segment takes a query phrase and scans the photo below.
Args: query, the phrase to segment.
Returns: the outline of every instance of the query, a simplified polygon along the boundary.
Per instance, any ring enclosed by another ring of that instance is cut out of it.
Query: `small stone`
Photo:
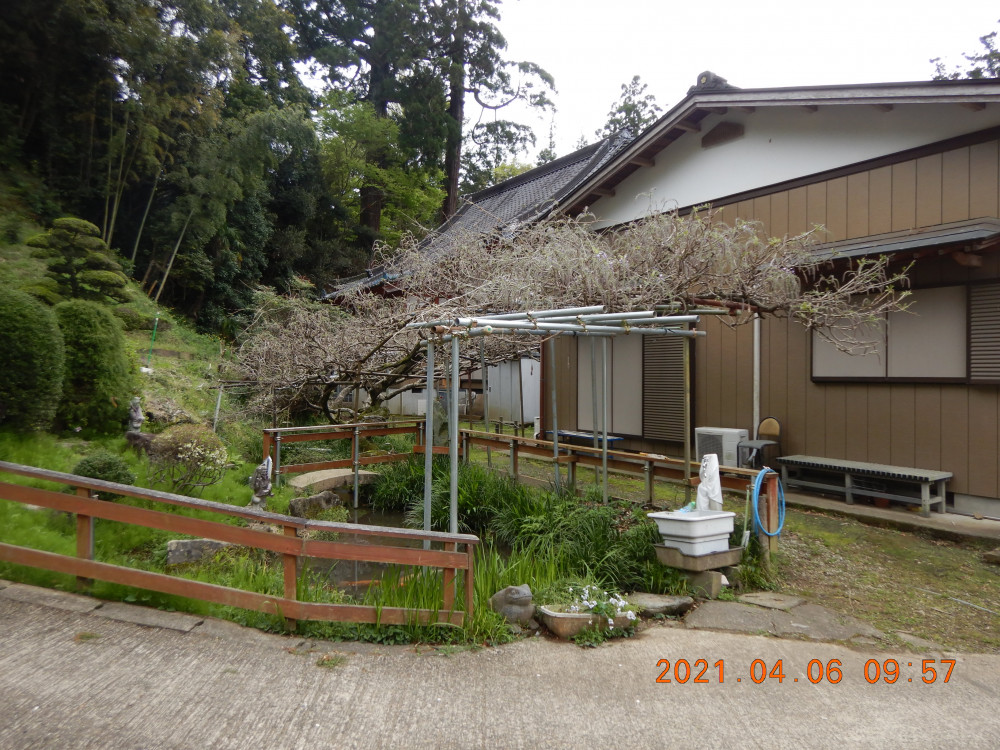
[[[1000,564],[1000,547],[993,550],[983,554],[983,560],[986,562],[996,564]]]
[[[167,565],[174,565],[197,562],[208,556],[214,555],[217,551],[225,547],[231,546],[230,543],[215,540],[203,539],[196,539],[192,540],[171,540],[167,542]]]
[[[316,518],[322,511],[341,505],[341,499],[333,490],[327,490],[308,497],[292,499],[289,503],[289,514],[296,517],[305,518]]]
[[[677,616],[681,615],[693,606],[694,600],[687,596],[673,596],[636,592],[627,597],[629,603],[635,606],[640,616],[651,616],[662,615]]]

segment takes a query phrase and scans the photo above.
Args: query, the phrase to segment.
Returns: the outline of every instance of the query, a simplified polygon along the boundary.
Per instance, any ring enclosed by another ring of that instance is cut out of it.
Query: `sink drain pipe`
[[[779,478],[776,483],[778,490],[778,526],[774,532],[769,532],[761,521],[759,513],[759,497],[765,480],[768,474],[772,473],[771,469],[765,467],[758,474],[754,482],[751,502],[753,510],[754,528],[768,537],[774,537],[780,535],[784,524],[785,516],[785,498],[783,488]]]

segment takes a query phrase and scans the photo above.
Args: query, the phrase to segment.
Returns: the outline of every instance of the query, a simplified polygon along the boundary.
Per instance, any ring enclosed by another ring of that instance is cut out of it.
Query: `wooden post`
[[[644,465],[646,497],[648,505],[652,505],[654,500],[654,478],[653,471],[654,467],[652,461],[647,460]]]
[[[511,475],[514,480],[518,480],[518,451],[519,443],[513,436],[510,443],[510,465]]]
[[[474,561],[475,545],[466,543],[468,559],[468,564],[465,579],[465,610],[466,608],[465,622],[467,627],[472,623],[474,612]]]
[[[457,586],[456,569],[446,567],[443,571],[443,609],[448,612],[454,611],[455,603],[455,593]],[[457,551],[457,543],[445,543],[443,548],[447,551]]]
[[[94,560],[94,517],[76,513],[76,554],[78,558],[90,560]],[[85,577],[77,577],[76,582],[79,589],[89,588],[93,584],[93,580]],[[78,496],[89,498],[92,496],[87,488],[77,488],[76,492]]]
[[[293,600],[297,600],[297,567],[298,557],[293,554],[283,554],[284,592],[284,598]],[[284,536],[297,536],[296,528],[292,526],[284,526]],[[297,628],[297,620],[286,617],[286,622],[289,628],[294,632]]]
[[[778,474],[772,471],[768,473],[766,478],[767,488],[767,528],[769,532],[774,533],[778,530]],[[778,536],[770,536],[768,539],[768,553],[776,551],[778,547]]]

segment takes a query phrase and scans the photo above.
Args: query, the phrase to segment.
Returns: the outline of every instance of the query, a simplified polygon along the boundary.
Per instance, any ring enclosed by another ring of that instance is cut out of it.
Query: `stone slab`
[[[189,632],[203,622],[203,618],[177,612],[169,612],[161,610],[117,602],[108,602],[96,610],[92,614],[116,620],[151,627],[165,628],[182,632]]]
[[[245,644],[290,649],[300,648],[304,642],[301,638],[289,637],[261,631],[254,628],[242,626],[234,622],[212,618],[205,618],[189,631],[193,635],[198,635]]]
[[[630,594],[627,598],[630,603],[637,607],[639,614],[644,616],[667,615],[674,616],[681,615],[690,609],[694,604],[693,598],[685,596],[674,596],[638,592]]]
[[[905,631],[896,631],[895,635],[908,644],[917,648],[923,649],[940,651],[943,648],[939,644],[929,640],[921,638]]]
[[[12,583],[3,579],[0,579],[0,591],[8,586]]]
[[[13,583],[5,587],[0,592],[1,597],[23,602],[75,612],[92,612],[101,606],[102,601],[89,597],[73,593]]]
[[[855,618],[837,613],[818,605],[804,604],[787,611],[772,609],[736,602],[708,601],[685,618],[685,625],[690,628],[749,633],[765,633],[777,636],[795,636],[821,641],[847,641],[857,637],[881,637],[882,633],[873,627]]]
[[[737,597],[741,602],[767,608],[783,610],[787,611],[794,607],[804,603],[804,598],[770,592],[754,592]]]
[[[352,469],[345,468],[341,469],[331,469],[304,473],[292,477],[288,480],[288,484],[297,489],[306,489],[318,492],[325,490],[347,487],[353,487],[354,473]],[[362,470],[358,472],[358,485],[366,485],[374,483],[380,477],[377,472]]]
[[[167,565],[175,565],[196,562],[213,555],[219,550],[232,545],[228,542],[206,539],[187,539],[185,540],[168,540],[167,545]]]
[[[690,589],[697,596],[710,599],[715,599],[719,595],[724,584],[723,581],[724,577],[721,572],[714,570],[707,570],[702,572],[697,572],[681,571],[681,573],[687,580]]]
[[[698,572],[732,566],[740,561],[742,554],[742,548],[735,548],[702,555],[688,555],[675,548],[660,544],[653,544],[657,557],[661,564],[675,569]]]
[[[996,564],[1000,564],[1000,548],[996,548],[983,554],[983,560],[986,562]]]

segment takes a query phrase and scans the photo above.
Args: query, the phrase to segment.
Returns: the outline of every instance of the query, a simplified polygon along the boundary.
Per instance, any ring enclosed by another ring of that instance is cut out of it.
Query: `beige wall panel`
[[[736,382],[736,410],[734,424],[738,427],[746,427],[751,435],[756,427],[753,423],[753,328],[752,323],[738,327],[736,334],[737,354],[739,365],[739,376]],[[763,381],[761,385],[761,392],[765,391]]]
[[[970,146],[970,218],[998,216],[998,181],[1000,177],[998,170],[998,141],[987,142]]]
[[[824,455],[828,457],[842,459],[846,458],[846,447],[848,440],[846,417],[846,386],[839,384],[831,384],[823,387],[825,399],[825,451]]]
[[[968,493],[975,495],[997,497],[998,493],[998,434],[998,413],[997,396],[998,390],[996,386],[968,387],[969,401],[969,486]]]
[[[771,196],[762,196],[764,197],[755,198],[753,202],[753,214],[752,218],[760,222],[763,234],[767,237],[773,237],[774,233],[771,227]]]
[[[807,455],[816,455],[821,456],[828,455],[827,451],[826,440],[827,435],[825,422],[827,414],[826,409],[826,386],[817,384],[806,378],[805,389],[806,394],[805,405],[805,423],[806,451]]]
[[[916,224],[916,165],[913,160],[892,165],[892,174],[891,231],[898,231],[913,228]]]
[[[789,235],[795,235],[803,233],[811,228],[808,221],[808,212],[807,187],[799,187],[788,191],[788,226],[787,231]]]
[[[891,439],[890,385],[873,385],[869,387],[868,408],[868,462],[892,464]]]
[[[866,237],[869,233],[869,171],[847,176],[847,223],[846,238]]]
[[[719,399],[720,421],[709,426],[735,427],[736,407],[736,384],[741,376],[741,363],[738,356],[737,347],[737,332],[728,326],[721,325],[717,338],[721,353],[721,366],[719,390]]]
[[[911,467],[915,466],[915,418],[914,409],[915,399],[913,385],[895,385],[890,387],[889,394],[891,411],[890,415],[891,425],[891,444],[890,463],[895,465]]]
[[[723,222],[731,227],[734,224],[737,217],[737,210],[735,204],[730,204],[725,206],[724,206],[721,213]]]
[[[592,431],[600,428],[600,397],[602,390],[601,378],[603,371],[601,364],[600,341],[596,338],[589,338],[582,337],[573,339],[577,344],[577,414],[576,429]],[[595,388],[598,399],[598,414],[595,420],[594,411],[594,401],[593,397]],[[594,357],[591,356],[591,346],[594,346]],[[592,358],[594,365],[593,375],[591,371]],[[609,424],[609,432],[613,428]]]
[[[720,339],[722,325],[713,317],[706,321],[707,336],[703,339],[705,345],[703,349],[704,356],[699,356],[697,367],[702,385],[698,392],[698,400],[703,410],[705,421],[696,423],[695,426],[720,426],[721,412],[720,399],[721,393],[722,347]]]
[[[642,435],[642,335],[630,336],[620,336],[609,342],[609,350],[614,351],[609,366],[609,383],[612,390],[611,399],[612,409],[609,430],[617,434]]]
[[[845,384],[845,427],[846,442],[843,458],[847,460],[868,461],[867,442],[869,388],[868,384]]]
[[[927,385],[917,384],[915,388],[914,398],[915,408],[915,437],[914,466],[925,469],[937,470],[941,469],[941,387],[936,385]]]
[[[946,152],[942,155],[942,222],[949,222],[965,220],[969,218],[969,188],[970,176],[969,167],[970,149],[968,147]]]
[[[806,186],[806,213],[807,229],[811,229],[815,226],[821,226],[826,227],[827,223],[827,185],[826,181]],[[826,241],[829,239],[824,233],[819,240]]]
[[[788,453],[809,453],[806,449],[807,429],[806,388],[810,385],[807,355],[809,351],[809,335],[805,328],[798,324],[790,321],[787,324],[787,369],[786,394],[788,433],[794,449],[784,448]]]
[[[558,408],[557,416],[559,429],[577,429],[577,348],[575,338],[562,336],[556,339],[555,349],[556,365],[556,381]],[[551,381],[546,380],[543,398],[547,404],[551,394]],[[546,407],[546,419],[550,412],[550,408]],[[547,344],[542,345],[547,348]]]
[[[830,180],[827,187],[826,226],[828,232],[826,241],[838,241],[847,238],[847,177]]]
[[[788,210],[789,204],[787,190],[773,195],[770,202],[771,213],[770,217],[771,227],[771,235],[777,237],[783,237],[789,232],[788,227]]]
[[[887,166],[873,170],[869,174],[869,204],[868,208],[869,224],[869,234],[879,234],[891,231],[892,227],[892,170],[891,166]]]
[[[737,203],[737,214],[738,218],[748,221],[754,218],[753,200],[747,200]]]
[[[942,154],[936,154],[921,158],[916,161],[916,226],[924,227],[942,223]]]
[[[762,375],[762,394],[767,394],[766,398],[762,398],[762,416],[773,415],[781,421],[784,428],[788,411],[787,398],[787,362],[788,320],[768,319],[762,325],[766,333],[765,344],[762,348],[762,357],[767,366],[762,365],[762,373],[767,372],[766,378]]]
[[[968,388],[960,385],[946,385],[941,387],[941,450],[940,469],[952,472],[956,476],[947,484],[950,491],[968,493],[969,445],[969,407]]]

